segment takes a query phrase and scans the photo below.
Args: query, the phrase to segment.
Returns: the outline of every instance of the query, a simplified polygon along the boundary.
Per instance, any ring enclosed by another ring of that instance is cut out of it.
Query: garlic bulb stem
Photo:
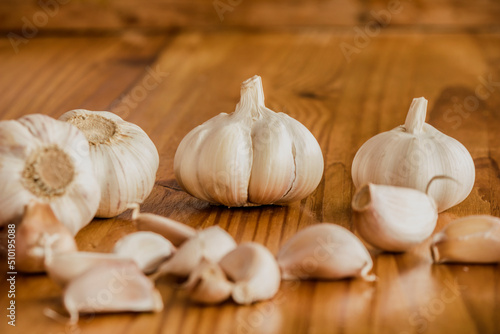
[[[427,106],[427,100],[422,97],[413,99],[406,118],[404,128],[405,126],[406,131],[413,134],[417,134],[422,132],[423,126],[425,123],[426,114]]]

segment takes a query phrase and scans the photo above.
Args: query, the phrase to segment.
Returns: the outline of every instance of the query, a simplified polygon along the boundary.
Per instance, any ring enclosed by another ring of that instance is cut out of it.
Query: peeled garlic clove
[[[104,111],[90,111],[82,109],[69,111],[62,115],[60,119],[73,125],[82,131],[90,144],[90,159],[101,188],[101,199],[96,217],[113,217],[125,211],[131,203],[141,202],[148,197],[153,188],[159,164],[159,157],[156,147],[149,137],[139,126],[125,121],[115,114]]]
[[[136,263],[132,260],[113,253],[81,252],[71,252],[69,253],[59,253],[47,254],[45,261],[45,268],[50,278],[61,286],[65,285],[76,278],[80,276],[92,268],[98,266],[111,266],[122,263]]]
[[[157,272],[157,277],[168,274],[183,277],[189,276],[197,266],[201,263],[203,259],[213,262],[217,262],[236,247],[236,243],[232,237],[224,230],[217,226],[212,226],[198,232],[195,236],[183,243],[174,255],[167,261],[160,266]]]
[[[353,181],[356,188],[368,183],[381,184],[413,188],[425,192],[428,183],[435,175],[447,175],[450,179],[439,180],[431,187],[429,193],[436,201],[439,213],[463,201],[471,192],[475,178],[475,170],[474,163],[470,154],[460,142],[444,134],[425,122],[427,103],[426,98],[415,98],[411,105],[404,125],[376,135],[363,144],[354,157],[352,168]],[[451,178],[460,182],[455,182]]]
[[[155,271],[159,265],[171,256],[175,252],[175,248],[172,243],[160,235],[152,232],[136,232],[127,235],[119,240],[115,245],[113,251],[117,255],[134,260],[141,270],[145,273],[150,273]]]
[[[139,204],[134,204],[129,207],[134,209],[133,210],[132,218],[136,223],[139,230],[155,232],[161,235],[170,241],[171,243],[177,247],[179,246],[188,239],[194,237],[196,234],[196,230],[189,226],[174,220],[161,216],[149,213],[139,213]]]
[[[431,250],[434,262],[439,263],[500,263],[500,219],[496,217],[485,215],[475,215],[466,217],[453,221],[446,226],[438,233],[434,237],[431,246]]]
[[[33,200],[49,204],[58,220],[64,224],[74,236],[84,226],[90,222],[94,216],[98,207],[100,198],[100,189],[88,157],[89,153],[89,145],[83,134],[76,128],[68,124],[40,114],[31,114],[16,120],[0,121],[0,183],[2,187],[0,194],[0,225],[20,220],[24,212],[25,206]]]
[[[339,279],[351,277],[361,277],[366,280],[371,281],[375,279],[375,275],[369,275],[373,265],[373,263],[369,253],[361,241],[350,231],[338,225],[327,223],[323,223],[307,227],[301,230],[289,239],[282,247],[277,256],[277,260],[281,270],[282,278],[287,280],[298,279]]]
[[[255,76],[243,82],[241,89],[241,98],[233,114],[222,113],[197,127],[187,134],[181,142],[175,154],[174,167],[176,178],[182,188],[195,197],[213,203],[218,203],[231,207],[293,202],[306,197],[314,191],[322,178],[323,170],[323,157],[320,147],[313,135],[298,121],[282,113],[276,113],[265,107],[262,83],[260,76]]]
[[[155,289],[154,285],[140,270],[134,262],[123,262],[121,263],[115,263],[111,265],[105,264],[98,265],[71,281],[66,287],[64,293],[63,302],[64,306],[70,315],[70,323],[78,323],[79,314],[88,314],[118,312],[160,312],[163,308],[162,298],[158,290]]]
[[[17,246],[16,259],[16,267],[19,271],[30,272],[44,272],[45,253],[48,246],[52,252],[77,252],[77,246],[73,236],[67,227],[62,224],[55,216],[49,204],[32,201],[26,207],[24,215],[20,225],[16,227],[16,242]]]
[[[357,191],[352,200],[353,216],[356,230],[363,239],[372,245],[382,250],[396,252],[405,251],[427,239],[432,233],[436,225],[438,216],[436,204],[432,198],[424,193],[414,189],[382,185],[375,185],[371,183],[362,187]]]
[[[235,302],[241,304],[250,304],[257,301],[272,299],[279,289],[281,279],[280,274],[280,270],[273,254],[266,247],[254,242],[247,242],[240,245],[222,258],[219,264],[222,269],[231,280],[235,282],[232,292],[232,297]]]
[[[220,303],[228,299],[231,295],[234,284],[228,280],[225,274],[218,264],[204,260],[202,260],[201,264],[191,273],[187,282],[182,286],[189,291],[189,296],[191,300],[199,303],[210,304],[215,304]]]

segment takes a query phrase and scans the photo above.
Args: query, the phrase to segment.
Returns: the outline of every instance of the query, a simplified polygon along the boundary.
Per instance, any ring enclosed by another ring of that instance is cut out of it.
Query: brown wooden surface
[[[111,110],[142,127],[157,145],[161,160],[155,188],[142,210],[164,215],[198,228],[219,224],[240,242],[252,240],[265,244],[273,252],[300,228],[321,222],[333,222],[352,229],[350,203],[354,191],[350,171],[355,152],[369,137],[403,123],[412,97],[425,96],[429,101],[428,122],[463,143],[470,150],[476,165],[476,183],[470,196],[463,203],[439,215],[437,231],[456,217],[479,213],[500,216],[500,169],[500,35],[496,26],[500,21],[498,2],[431,2],[413,1],[410,5],[423,14],[394,15],[393,20],[408,27],[382,30],[373,36],[347,61],[339,47],[343,42],[355,46],[356,28],[365,29],[361,14],[386,5],[375,1],[345,4],[332,20],[345,28],[321,28],[327,24],[326,15],[317,17],[298,10],[304,1],[290,3],[288,25],[312,25],[306,29],[283,31],[231,29],[183,29],[168,33],[119,32],[106,36],[81,34],[64,36],[48,33],[32,38],[15,53],[8,38],[0,39],[0,119],[9,119],[36,112],[57,117],[69,109]],[[189,303],[184,293],[162,279],[158,285],[165,303],[164,312],[157,314],[123,314],[83,317],[78,328],[69,328],[44,316],[43,309],[48,307],[61,312],[61,289],[43,275],[17,275],[17,327],[8,327],[5,315],[7,287],[3,278],[0,287],[0,333],[7,333],[413,333],[500,333],[500,265],[433,265],[427,242],[407,253],[396,255],[372,252],[377,283],[368,283],[360,280],[284,282],[273,300],[249,306],[238,306],[231,302],[218,306],[204,307]],[[288,206],[235,209],[211,206],[188,195],[179,189],[173,174],[173,157],[178,144],[185,134],[197,125],[221,112],[232,112],[239,98],[239,83],[255,74],[262,75],[267,106],[276,111],[284,111],[307,126],[320,142],[325,158],[325,173],[319,188],[308,198]],[[78,233],[77,240],[81,250],[109,251],[116,240],[135,229],[126,213],[114,219],[96,220]],[[258,12],[285,6],[285,2],[244,1],[234,10],[230,25],[252,25]],[[32,1],[3,1],[0,7],[3,18],[0,25],[8,30],[22,15],[6,12],[5,5],[28,14]],[[60,13],[48,27],[70,29],[91,26],[78,17],[68,23],[68,15]],[[142,81],[152,71],[159,73],[160,85],[138,96]],[[138,8],[136,15],[161,15],[154,9],[167,7],[156,0],[151,6]],[[107,6],[109,10],[95,15],[109,15],[118,1],[89,1],[92,6]],[[97,28],[121,28],[124,22],[110,20],[96,24]],[[136,24],[161,27],[170,25],[141,19]],[[207,14],[200,14],[202,26],[218,19]],[[189,13],[191,19],[203,11],[213,11],[211,5]],[[421,23],[431,23],[444,29],[422,30]],[[168,10],[179,10],[189,2],[176,2]],[[268,12],[262,25],[281,24],[271,19]],[[493,82],[488,89],[478,87],[486,80]],[[73,1],[68,6],[81,6],[85,1]],[[318,2],[328,6],[341,6],[336,2]],[[176,16],[175,25],[182,25],[184,18]],[[471,30],[471,26],[488,28],[479,31]],[[120,1],[126,8],[131,1]]]

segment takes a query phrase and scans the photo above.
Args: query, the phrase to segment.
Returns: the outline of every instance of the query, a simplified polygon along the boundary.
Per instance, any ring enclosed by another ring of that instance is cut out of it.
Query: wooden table
[[[12,37],[0,39],[0,119],[12,119],[30,113],[41,113],[57,117],[69,109],[111,110],[142,127],[157,145],[161,161],[154,190],[141,209],[157,213],[199,228],[217,225],[227,230],[238,242],[255,240],[274,252],[299,229],[322,222],[332,222],[352,229],[350,203],[354,190],[350,170],[354,154],[366,139],[403,123],[412,98],[422,96],[429,100],[428,123],[462,142],[470,151],[476,164],[476,181],[473,191],[463,203],[439,215],[437,231],[457,217],[473,214],[500,215],[500,130],[500,5],[496,2],[401,1],[398,12],[384,2],[286,2],[244,1],[226,13],[221,23],[211,1],[160,2],[134,7],[134,1],[77,2],[60,5],[59,12],[34,35],[13,48]],[[231,302],[208,307],[191,304],[184,293],[161,279],[158,283],[166,308],[159,314],[115,314],[81,318],[79,328],[67,327],[44,316],[44,307],[61,311],[61,289],[44,275],[17,275],[17,327],[6,326],[7,284],[2,278],[0,333],[399,333],[500,333],[500,265],[433,265],[428,241],[409,252],[395,255],[372,251],[377,282],[371,284],[362,280],[283,282],[276,298],[249,306],[238,306]],[[182,192],[173,175],[173,159],[178,143],[189,130],[221,112],[232,112],[239,98],[240,83],[255,74],[262,75],[267,107],[289,114],[307,126],[320,142],[325,158],[325,175],[314,194],[292,205],[234,209],[209,205]],[[78,233],[77,240],[81,250],[109,251],[117,239],[135,230],[128,212],[113,219],[97,219]],[[13,31],[22,37],[22,15],[30,19],[40,10],[30,1],[8,2],[0,4],[2,37]],[[375,15],[385,10],[391,20],[373,24]],[[156,84],[144,86],[144,79]]]

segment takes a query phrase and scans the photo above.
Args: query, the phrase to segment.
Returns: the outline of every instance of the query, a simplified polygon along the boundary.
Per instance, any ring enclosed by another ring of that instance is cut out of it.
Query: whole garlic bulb
[[[265,107],[262,83],[260,76],[255,76],[243,82],[241,89],[241,99],[233,114],[222,113],[197,127],[187,134],[181,142],[175,155],[174,166],[176,178],[182,188],[195,197],[209,202],[222,204],[228,207],[287,203],[303,199],[314,191],[322,178],[323,170],[323,156],[318,143],[308,129],[299,122],[283,113],[276,113]]]
[[[159,164],[159,157],[158,152],[154,144],[148,136],[139,126],[125,121],[114,113],[103,111],[97,112],[80,109],[69,111],[62,115],[59,119],[74,125],[83,132],[90,144],[90,158],[93,163],[95,173],[101,187],[101,201],[96,216],[101,217],[113,217],[125,211],[131,203],[141,202],[148,197],[153,188]]]
[[[432,186],[429,193],[436,201],[439,213],[463,201],[471,192],[475,178],[475,169],[473,160],[469,152],[460,142],[444,134],[425,122],[427,100],[422,97],[413,100],[404,125],[397,127],[392,130],[378,134],[364,143],[355,155],[352,166],[352,175],[355,188],[367,183],[384,184],[412,188],[425,192],[428,183],[434,176],[445,175],[455,180],[442,179]]]
[[[99,185],[95,177],[91,163],[88,159],[89,151],[89,145],[83,134],[76,128],[70,125],[39,114],[31,114],[16,120],[0,121],[0,183],[2,187],[0,194],[0,225],[19,219],[23,214],[25,206],[33,200],[49,204],[57,219],[65,225],[73,235],[92,220],[98,207],[100,198],[100,190]]]

